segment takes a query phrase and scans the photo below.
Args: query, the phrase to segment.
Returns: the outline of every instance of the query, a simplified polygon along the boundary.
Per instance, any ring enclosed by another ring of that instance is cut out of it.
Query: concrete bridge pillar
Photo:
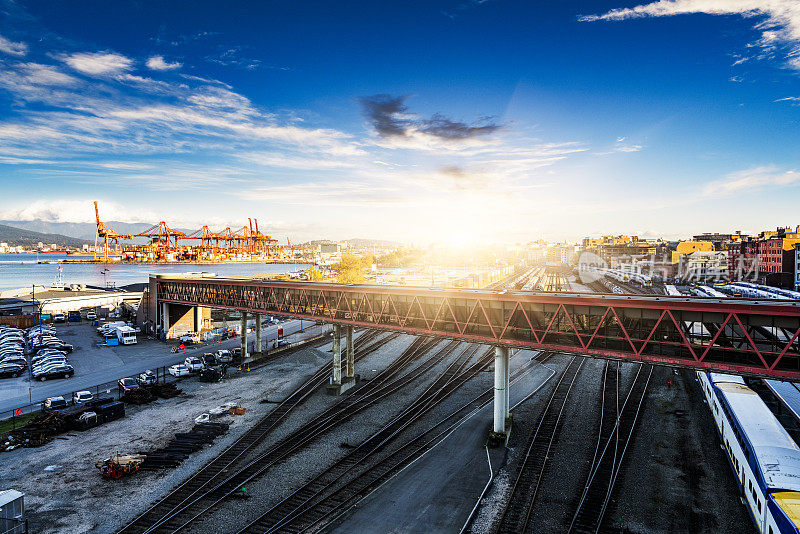
[[[262,340],[262,317],[261,313],[255,313],[255,342],[254,353],[261,353],[263,349]]]
[[[247,357],[247,313],[243,311],[241,319],[240,330],[241,354],[243,359]]]
[[[162,330],[166,339],[169,332],[170,326],[170,312],[169,303],[163,301],[161,312],[161,324]]]
[[[346,372],[345,377],[349,379],[355,379],[354,359],[353,326],[346,326]]]
[[[495,346],[494,393],[494,420],[493,429],[495,433],[502,434],[506,433],[506,420],[509,414],[509,349],[506,347]]]
[[[334,327],[333,350],[333,384],[341,385],[342,380],[341,373],[342,368],[341,361],[341,326],[337,324]]]

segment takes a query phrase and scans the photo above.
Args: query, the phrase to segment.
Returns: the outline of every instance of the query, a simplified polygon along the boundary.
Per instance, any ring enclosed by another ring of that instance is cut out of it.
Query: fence
[[[62,393],[50,395],[52,397],[63,396],[67,403],[71,403],[74,394],[78,391],[90,391],[96,398],[102,396],[117,400],[121,399],[123,392],[119,389],[117,380],[115,380],[77,390],[66,390]],[[24,404],[13,409],[0,412],[0,422],[5,421],[10,421],[12,430],[13,429],[24,424],[29,420],[29,415],[42,411],[42,402],[35,402]],[[164,383],[177,381],[179,379],[168,373],[168,366],[157,367],[152,369],[156,374],[157,383]],[[16,423],[19,417],[20,422]]]
[[[332,329],[331,325],[314,325],[285,337],[291,344],[264,351],[262,356],[295,348],[311,343],[320,339]],[[11,430],[28,422],[30,415],[42,411],[42,402],[32,402],[13,409],[0,412],[0,422],[11,421]],[[95,397],[104,396],[119,400],[122,396],[117,380],[111,381],[78,390],[67,390],[63,393],[51,395],[51,397],[62,396],[69,404],[77,391],[90,391]],[[164,383],[180,381],[181,377],[176,377],[168,373],[168,365],[151,369],[156,375],[156,383]],[[207,344],[187,347],[191,352],[179,351],[179,353],[190,355],[193,350],[198,348],[211,349]],[[254,341],[248,341],[248,350],[251,355],[255,345]],[[259,361],[247,359],[246,362],[257,365]],[[300,339],[300,334],[305,334],[310,337]]]

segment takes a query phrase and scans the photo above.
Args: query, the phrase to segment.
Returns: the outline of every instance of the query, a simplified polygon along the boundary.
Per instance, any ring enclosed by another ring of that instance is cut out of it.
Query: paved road
[[[186,355],[171,353],[169,345],[140,336],[138,345],[106,347],[89,322],[69,325],[57,325],[58,336],[76,348],[69,358],[76,374],[70,379],[55,379],[44,382],[34,381],[27,377],[0,379],[0,418],[9,415],[2,413],[32,403],[38,403],[51,396],[64,395],[69,400],[72,392],[87,389],[94,391],[94,386],[115,381],[119,378],[138,375],[142,371],[175,364],[183,361],[187,355],[200,354],[224,348],[240,347],[240,338],[223,341],[214,345],[204,344],[189,347]],[[281,324],[284,336],[294,341],[292,334],[299,332],[302,323],[297,320],[291,320]],[[266,342],[276,339],[279,325],[270,325],[263,329],[262,339]],[[306,330],[315,323],[303,321],[302,327]],[[248,336],[249,344],[253,343],[255,335],[251,332]]]
[[[333,529],[337,533],[407,533],[458,532],[466,520],[489,479],[489,469],[485,444],[493,415],[493,404],[489,403],[467,419],[438,445],[360,502],[352,513]],[[525,373],[511,385],[510,400],[513,406],[532,393],[552,375],[550,368],[529,360],[534,352],[520,351],[511,360],[511,370],[526,368]],[[493,461],[495,471],[502,451]]]

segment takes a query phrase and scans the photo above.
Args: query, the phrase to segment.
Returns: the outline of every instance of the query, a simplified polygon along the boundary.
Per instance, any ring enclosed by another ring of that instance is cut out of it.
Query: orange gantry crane
[[[219,261],[242,259],[271,259],[280,253],[277,239],[259,232],[257,219],[248,219],[249,225],[234,231],[229,227],[219,232],[213,232],[206,224],[194,232],[188,233],[170,228],[164,220],[139,233],[133,234],[120,234],[106,225],[100,220],[97,201],[94,205],[97,225],[96,229],[94,259],[101,257],[108,262],[109,255],[126,260],[141,261],[177,261],[186,260]],[[120,248],[120,241],[136,239],[143,238],[147,242],[143,244],[123,244]]]

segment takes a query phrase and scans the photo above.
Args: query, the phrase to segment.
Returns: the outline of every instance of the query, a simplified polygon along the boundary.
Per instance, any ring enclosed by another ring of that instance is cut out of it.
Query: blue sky
[[[244,225],[248,216],[281,239],[372,237],[412,242],[493,240],[572,239],[609,232],[672,237],[707,231],[752,231],[796,223],[800,196],[800,5],[794,0],[719,0],[548,2],[507,1],[327,2],[31,2],[0,2],[0,220],[93,221],[92,200],[99,200],[103,218],[133,222],[165,220],[178,227]]]

